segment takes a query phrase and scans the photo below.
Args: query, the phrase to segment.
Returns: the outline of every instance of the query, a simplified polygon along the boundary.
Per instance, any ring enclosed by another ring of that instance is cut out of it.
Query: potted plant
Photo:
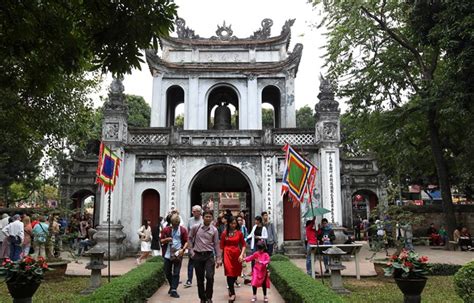
[[[2,266],[5,276],[5,281],[9,291],[14,300],[12,302],[31,302],[31,298],[39,287],[44,275],[45,271],[48,271],[48,264],[42,256],[35,259],[29,256],[27,256],[18,261],[12,261],[8,258],[3,261]]]
[[[430,267],[428,263],[428,257],[424,256],[419,256],[416,252],[403,249],[400,253],[392,256],[387,263],[387,266],[384,270],[386,276],[393,276],[398,286],[404,295],[404,303],[417,303],[421,302],[421,294],[426,284],[427,279],[426,276],[429,273]]]

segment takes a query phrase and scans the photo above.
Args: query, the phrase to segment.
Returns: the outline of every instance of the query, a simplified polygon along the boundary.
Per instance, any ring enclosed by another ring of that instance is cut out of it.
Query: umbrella
[[[316,216],[321,216],[332,211],[329,210],[321,207],[318,208],[312,208],[308,209],[308,210],[304,216],[306,218],[312,218]]]

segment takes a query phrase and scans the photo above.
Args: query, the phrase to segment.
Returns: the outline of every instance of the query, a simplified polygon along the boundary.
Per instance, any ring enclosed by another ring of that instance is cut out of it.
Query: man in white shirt
[[[187,223],[187,227],[188,233],[192,230],[190,229],[195,225],[201,224],[203,223],[202,214],[202,210],[201,206],[197,205],[196,205],[191,208],[193,209],[192,210],[193,216],[189,219]],[[193,273],[194,267],[192,258],[189,255],[188,270],[188,277],[186,282],[184,285],[185,289],[186,288],[190,287],[192,285]]]
[[[20,259],[20,255],[22,248],[21,246],[23,242],[24,238],[24,225],[20,219],[20,215],[17,214],[13,216],[13,222],[9,224],[2,229],[3,233],[9,238],[10,244],[10,258],[12,261],[16,261]]]
[[[1,246],[5,238],[5,234],[1,231],[8,223],[9,215],[6,213],[4,213],[1,218],[0,223],[0,246]]]

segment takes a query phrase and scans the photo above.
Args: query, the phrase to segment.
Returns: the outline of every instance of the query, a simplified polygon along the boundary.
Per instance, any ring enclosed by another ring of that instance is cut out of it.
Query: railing
[[[297,146],[302,145],[315,145],[315,137],[314,130],[308,129],[276,129],[254,130],[186,130],[170,128],[130,128],[128,135],[128,145],[150,146],[165,145],[180,145],[209,147],[216,146],[252,146],[275,145],[283,145],[286,143]]]

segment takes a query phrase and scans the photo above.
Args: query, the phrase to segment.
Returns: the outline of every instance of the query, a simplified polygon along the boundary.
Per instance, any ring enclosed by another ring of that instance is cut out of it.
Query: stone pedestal
[[[82,294],[89,294],[91,293],[101,286],[101,273],[102,269],[108,267],[104,263],[104,257],[105,251],[99,248],[95,247],[90,250],[86,253],[90,256],[91,260],[86,266],[86,269],[90,269],[91,273],[90,286],[85,290],[80,293]]]
[[[323,253],[329,256],[330,260],[328,268],[330,269],[331,273],[331,286],[332,290],[339,294],[346,294],[351,292],[344,288],[342,280],[341,271],[347,268],[342,264],[341,260],[341,256],[347,254],[343,250],[335,246],[334,246],[323,252]]]
[[[110,224],[110,258],[113,260],[119,260],[124,258],[126,251],[126,247],[123,243],[124,239],[126,238],[126,234],[122,230],[124,227],[120,224]],[[109,258],[108,249],[108,225],[106,222],[96,227],[98,232],[94,235],[94,239],[97,243],[94,247],[94,249],[103,250],[105,253],[105,258]]]

